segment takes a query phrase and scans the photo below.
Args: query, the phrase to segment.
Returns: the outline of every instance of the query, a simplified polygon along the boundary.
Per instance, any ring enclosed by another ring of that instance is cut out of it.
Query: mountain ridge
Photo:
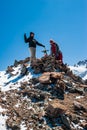
[[[80,66],[83,65],[87,66],[87,59],[80,61],[76,64]]]
[[[74,66],[70,66],[70,68],[73,72],[75,74],[79,76],[84,80],[86,80],[87,78],[87,60],[86,59],[82,61],[80,61],[76,64]]]

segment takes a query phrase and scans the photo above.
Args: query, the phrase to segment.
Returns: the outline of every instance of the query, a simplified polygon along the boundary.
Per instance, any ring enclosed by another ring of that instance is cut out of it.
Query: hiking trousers
[[[32,61],[36,59],[36,48],[32,47],[29,47],[30,55],[30,63],[34,62]]]

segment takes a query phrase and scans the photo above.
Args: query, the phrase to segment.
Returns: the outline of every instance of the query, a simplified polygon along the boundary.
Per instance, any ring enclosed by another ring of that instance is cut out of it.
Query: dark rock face
[[[24,64],[23,65],[21,71],[21,76],[23,76],[27,74],[28,74],[28,70]]]
[[[20,61],[15,60],[14,65],[16,67],[20,64],[24,64],[30,61],[30,57],[28,57],[24,60],[20,60]]]
[[[13,67],[9,66],[8,65],[6,72],[6,73],[10,73],[14,71]]]
[[[80,111],[82,110],[83,111],[87,112],[87,108],[84,107],[86,106],[84,106],[78,102],[74,101],[74,106],[75,110]]]

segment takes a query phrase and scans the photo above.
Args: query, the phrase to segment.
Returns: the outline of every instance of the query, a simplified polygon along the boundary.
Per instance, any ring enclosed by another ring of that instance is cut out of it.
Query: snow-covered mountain
[[[84,128],[87,128],[86,122],[87,112],[87,103],[86,105],[87,97],[87,87],[86,83],[84,83],[82,79],[78,78],[78,76],[74,75],[66,65],[63,66],[56,61],[55,62],[55,58],[48,56],[49,57],[44,57],[40,59],[37,59],[33,65],[32,64],[32,68],[29,63],[29,58],[24,59],[26,60],[15,61],[14,65],[7,67],[7,70],[3,71],[0,72],[0,130],[53,130],[57,130],[62,129],[60,130],[65,130],[65,128],[68,130],[72,129],[77,130],[87,130]],[[84,67],[82,67],[81,65],[77,67],[75,68]],[[81,70],[80,68],[80,72],[82,72]],[[85,71],[85,66],[84,69]]]
[[[80,61],[76,64],[80,66],[82,66],[80,65],[87,66],[87,59]]]
[[[75,74],[79,76],[84,80],[86,80],[87,78],[87,60],[83,60],[85,61],[80,61],[76,64],[73,66],[69,66],[70,68],[73,72]]]

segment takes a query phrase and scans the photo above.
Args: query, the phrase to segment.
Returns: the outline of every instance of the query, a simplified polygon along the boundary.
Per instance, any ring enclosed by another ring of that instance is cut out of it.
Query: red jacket
[[[56,46],[57,45],[53,44],[51,46],[51,54],[54,55],[52,54],[56,55]]]
[[[57,58],[57,60],[60,60],[63,64],[63,56],[61,51],[60,50]]]
[[[56,50],[56,46],[54,42],[54,44],[51,44],[51,54],[53,55],[54,53],[56,60],[60,60],[63,64],[63,56],[61,51],[59,49],[59,52],[55,52],[58,50]]]

